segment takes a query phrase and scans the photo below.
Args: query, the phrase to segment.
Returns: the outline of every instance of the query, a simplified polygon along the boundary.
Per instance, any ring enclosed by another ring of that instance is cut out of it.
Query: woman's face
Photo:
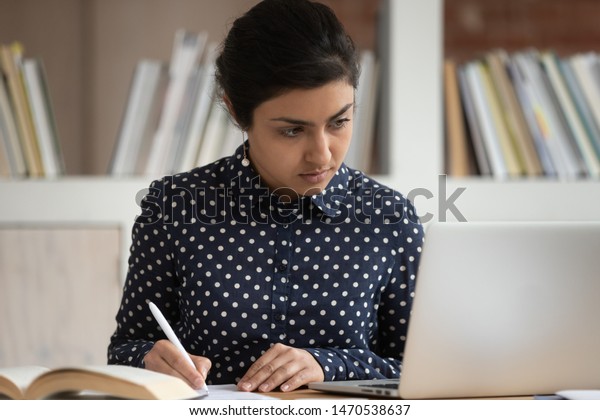
[[[314,195],[320,193],[327,185],[343,162],[351,140],[354,97],[353,86],[344,81],[336,81],[315,89],[294,89],[263,103],[254,110],[252,127],[248,131],[250,161],[261,176],[262,180],[274,191],[281,196],[289,196],[293,199],[298,195]]]

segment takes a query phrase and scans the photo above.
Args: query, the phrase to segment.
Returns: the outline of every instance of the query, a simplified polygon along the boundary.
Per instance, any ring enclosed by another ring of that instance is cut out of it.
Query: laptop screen
[[[600,387],[600,254],[600,222],[469,222],[465,223],[433,223],[428,226],[418,275],[414,304],[410,320],[399,394],[404,398],[441,398],[513,395],[550,394],[562,389]]]

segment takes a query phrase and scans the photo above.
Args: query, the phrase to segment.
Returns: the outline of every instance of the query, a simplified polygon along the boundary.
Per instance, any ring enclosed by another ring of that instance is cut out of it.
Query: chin
[[[306,196],[310,196],[317,195],[323,192],[327,184],[326,184],[322,186],[321,185],[317,186],[312,186],[305,189],[303,194],[302,195]]]

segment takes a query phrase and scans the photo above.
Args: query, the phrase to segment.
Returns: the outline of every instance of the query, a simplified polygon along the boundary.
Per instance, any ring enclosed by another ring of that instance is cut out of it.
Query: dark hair
[[[298,88],[305,89],[320,87],[330,82],[344,80],[356,88],[360,71],[358,55],[353,42],[331,9],[322,4],[305,0],[263,0],[234,22],[222,45],[216,64],[217,93],[228,97],[237,123],[244,131],[252,125],[253,112],[261,103],[289,90]]]

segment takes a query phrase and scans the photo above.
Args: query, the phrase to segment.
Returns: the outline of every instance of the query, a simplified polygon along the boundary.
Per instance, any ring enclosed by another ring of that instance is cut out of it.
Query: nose
[[[317,166],[323,166],[330,162],[332,155],[330,148],[330,138],[324,130],[318,130],[307,144],[307,149],[305,153],[306,162],[307,161]]]

